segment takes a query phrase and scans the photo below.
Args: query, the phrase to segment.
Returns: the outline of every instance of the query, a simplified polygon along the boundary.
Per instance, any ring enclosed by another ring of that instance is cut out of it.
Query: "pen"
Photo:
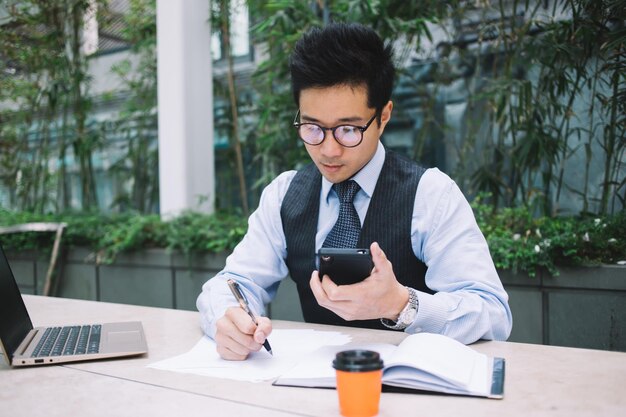
[[[235,281],[231,279],[228,279],[227,282],[231,291],[237,300],[240,306],[251,318],[254,324],[258,326],[258,323],[255,317],[250,308],[247,300],[245,296],[239,287],[239,284]],[[262,343],[266,350],[273,356],[273,353],[270,345],[267,339]]]

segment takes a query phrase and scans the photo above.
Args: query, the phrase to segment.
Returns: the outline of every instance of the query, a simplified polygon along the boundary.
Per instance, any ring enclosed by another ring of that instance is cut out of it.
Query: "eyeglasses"
[[[358,146],[363,141],[363,134],[370,126],[376,117],[376,112],[365,126],[341,125],[329,128],[323,127],[315,123],[308,122],[302,123],[298,122],[300,111],[299,109],[293,121],[293,126],[297,129],[300,139],[307,144],[315,146],[321,144],[324,140],[326,136],[326,131],[331,131],[334,138],[340,145],[350,148]]]

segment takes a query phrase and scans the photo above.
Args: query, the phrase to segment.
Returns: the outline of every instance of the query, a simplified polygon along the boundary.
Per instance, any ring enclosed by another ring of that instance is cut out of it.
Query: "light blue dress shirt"
[[[511,332],[512,318],[507,295],[496,272],[486,241],[476,223],[471,207],[456,184],[446,175],[434,167],[424,173],[417,188],[412,219],[411,240],[415,255],[427,265],[426,284],[435,294],[419,292],[419,310],[414,322],[404,330],[409,333],[424,332],[444,334],[468,344],[480,339],[506,340]],[[281,174],[264,189],[257,209],[250,217],[247,233],[228,258],[224,269],[205,283],[197,301],[203,330],[210,338],[215,336],[215,321],[223,316],[226,309],[237,304],[226,283],[228,277],[237,280],[243,287],[253,310],[264,315],[264,305],[270,302],[275,295],[279,284],[288,274],[286,263],[286,243],[280,215],[282,201],[296,171],[288,171]],[[367,165],[352,178],[362,187],[353,201],[362,225],[385,158],[385,148],[379,143],[376,153]],[[330,182],[322,178],[318,224],[315,241],[318,250],[336,221],[339,211],[339,200]]]

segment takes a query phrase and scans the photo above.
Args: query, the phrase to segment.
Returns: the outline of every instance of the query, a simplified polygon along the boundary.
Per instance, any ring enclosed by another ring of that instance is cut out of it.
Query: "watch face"
[[[409,308],[401,317],[400,316],[398,321],[404,323],[402,324],[410,325],[414,321],[416,316],[417,310],[413,308]]]

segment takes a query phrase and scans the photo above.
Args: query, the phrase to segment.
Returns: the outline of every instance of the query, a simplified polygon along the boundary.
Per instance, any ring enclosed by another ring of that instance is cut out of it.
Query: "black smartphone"
[[[347,285],[356,283],[362,281],[370,275],[373,268],[373,263],[369,249],[355,248],[322,248],[318,251],[319,267],[319,275],[321,280],[324,275],[328,275],[337,285]]]

